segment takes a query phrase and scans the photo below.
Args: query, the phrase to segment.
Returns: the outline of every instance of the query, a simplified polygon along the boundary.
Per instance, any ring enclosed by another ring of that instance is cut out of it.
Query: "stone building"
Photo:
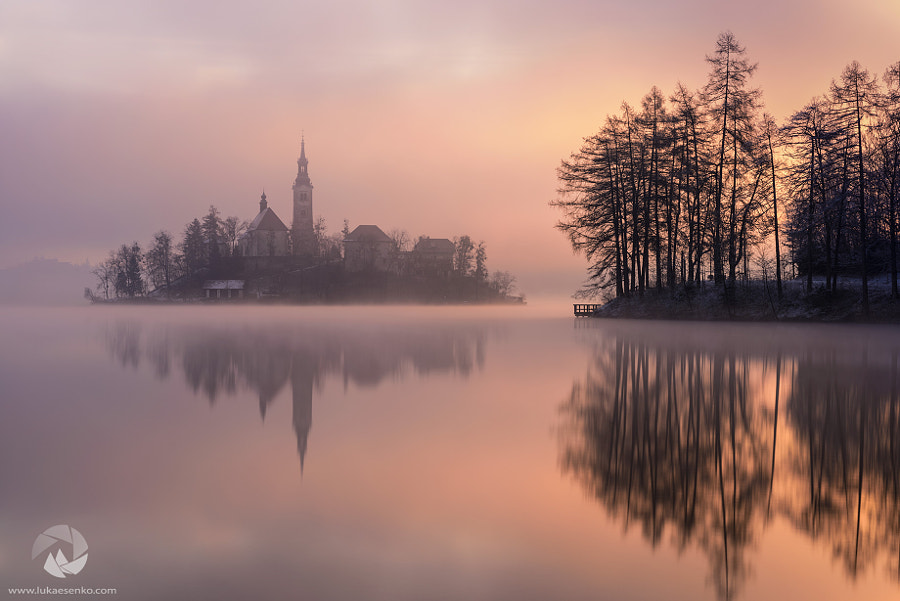
[[[448,277],[453,269],[453,260],[456,248],[451,240],[444,238],[435,238],[423,237],[419,239],[409,257],[410,271],[415,275]]]
[[[246,231],[239,239],[238,246],[240,254],[245,257],[262,257],[285,256],[290,255],[290,233],[288,229],[274,211],[268,207],[266,196],[264,191],[259,202],[260,210]]]
[[[359,225],[343,239],[344,255],[344,269],[349,272],[370,271],[387,271],[391,264],[391,255],[393,244],[392,240],[376,225]]]

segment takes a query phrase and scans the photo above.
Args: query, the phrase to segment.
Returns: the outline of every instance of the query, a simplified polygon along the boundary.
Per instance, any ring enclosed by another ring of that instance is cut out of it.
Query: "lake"
[[[0,323],[0,591],[32,587],[114,588],[118,599],[514,600],[573,599],[892,599],[900,596],[900,404],[898,393],[899,328],[887,326],[674,323],[572,319],[562,303],[549,311],[541,307],[159,307],[3,308]],[[32,556],[42,532],[58,524],[73,527],[87,543],[81,551],[62,540]],[[83,553],[82,565],[51,576]]]

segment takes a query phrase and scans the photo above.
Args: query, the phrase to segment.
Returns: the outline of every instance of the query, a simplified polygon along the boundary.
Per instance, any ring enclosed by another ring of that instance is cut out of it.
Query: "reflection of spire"
[[[259,409],[261,418],[264,422],[268,406],[268,405],[272,403],[274,399],[274,395],[268,395],[264,392],[261,391],[259,395]]]
[[[293,400],[293,424],[297,440],[297,448],[301,463],[301,475],[304,467],[308,438],[312,422],[312,403],[313,387],[315,376],[315,362],[312,358],[301,353],[297,353],[293,356],[291,376]]]

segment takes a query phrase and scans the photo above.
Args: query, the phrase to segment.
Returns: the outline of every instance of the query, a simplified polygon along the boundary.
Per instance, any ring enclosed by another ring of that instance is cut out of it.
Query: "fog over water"
[[[896,327],[712,324],[559,319],[540,307],[201,307],[10,309],[0,314],[0,593],[11,587],[52,586],[116,587],[119,598],[514,599],[674,598],[679,599],[887,599],[900,594],[900,398],[898,394],[898,334]],[[30,559],[34,537],[55,524],[68,524],[83,534],[90,548],[85,570],[62,581],[42,571],[43,558]]]

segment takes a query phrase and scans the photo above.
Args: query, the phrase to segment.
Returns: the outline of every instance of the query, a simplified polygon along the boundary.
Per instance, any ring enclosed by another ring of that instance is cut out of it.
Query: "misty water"
[[[884,326],[750,325],[612,321],[559,317],[571,308],[559,304],[552,314],[535,307],[89,307],[65,309],[5,309],[0,315],[0,583],[6,587],[60,586],[115,587],[120,599],[645,599],[885,599],[900,596],[900,400],[898,396],[899,328]],[[30,557],[36,535],[60,523],[82,532],[90,549],[84,570],[61,581],[43,571],[43,557]]]

